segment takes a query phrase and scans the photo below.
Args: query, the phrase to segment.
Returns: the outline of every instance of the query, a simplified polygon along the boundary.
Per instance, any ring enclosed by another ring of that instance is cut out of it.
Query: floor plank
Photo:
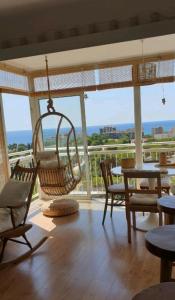
[[[126,224],[125,215],[123,210],[115,210],[112,221],[108,213],[104,229],[101,224],[102,219],[103,207],[101,203],[93,201],[92,203],[81,203],[79,214],[68,217],[54,219],[45,217],[40,212],[32,210],[30,220],[35,226],[28,235],[33,244],[44,234],[50,235],[48,241],[32,256],[18,265],[11,268],[0,271],[0,299],[5,300],[18,300],[22,299],[43,300],[47,299],[54,300],[63,300],[67,299],[76,300],[130,300],[133,295],[143,289],[159,282],[159,259],[153,256],[145,249],[144,240],[144,233],[136,232],[133,236],[133,244],[128,246],[127,239]],[[9,258],[24,251],[24,247],[19,245],[13,245],[9,241],[6,258]]]

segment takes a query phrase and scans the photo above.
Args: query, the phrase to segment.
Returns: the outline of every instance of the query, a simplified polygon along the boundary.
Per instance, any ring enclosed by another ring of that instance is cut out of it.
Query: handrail
[[[32,154],[33,150],[31,149],[22,151],[14,152],[9,152],[8,156],[11,157],[12,156],[16,156],[20,155],[21,157],[21,155],[30,154],[28,153]]]
[[[131,144],[114,144],[90,146],[88,146],[88,150],[107,151],[105,150],[106,148],[108,152],[112,148],[113,151],[118,151],[118,150],[123,152],[126,150],[126,151],[130,151],[135,150],[135,144],[133,143],[129,143]],[[169,141],[167,142],[156,142],[144,143],[142,144],[143,148],[143,152],[149,151],[153,151],[157,150],[157,152],[164,151],[170,151],[173,149],[169,147],[153,148],[150,146],[164,146],[162,145],[170,146],[174,145],[175,148],[175,141]],[[32,155],[33,150],[31,149],[28,150],[16,152],[11,152],[8,154],[9,158],[17,156],[22,156]],[[52,147],[48,147],[45,149],[49,150],[53,150],[56,148]],[[78,150],[82,150],[85,148],[82,146],[78,146]],[[134,147],[132,148],[134,149],[117,149],[119,148],[123,147],[128,148]],[[62,147],[61,146],[60,151],[62,151],[66,150],[66,147]],[[71,150],[75,149],[73,148],[75,147],[70,147]],[[118,148],[116,149],[113,148]]]
[[[131,145],[133,146],[133,144],[113,144],[114,145],[104,145],[92,146],[88,146],[88,152],[89,155],[98,154],[99,152],[102,153],[102,152],[106,154],[111,153],[135,153],[135,148],[131,149],[114,149],[114,147],[117,148],[122,146],[127,148],[128,146],[129,145],[131,148]],[[28,150],[10,153],[8,155],[11,162],[16,160],[15,156],[16,157],[18,157],[18,159],[26,159],[30,157],[28,156],[32,157],[32,149]],[[174,150],[172,147],[162,147],[156,148],[152,147],[150,148],[143,148],[143,153],[148,152],[170,152]],[[78,150],[83,150],[84,147],[82,146],[78,146]],[[148,143],[150,144],[146,144],[146,146],[157,145],[155,142],[154,144]],[[61,147],[60,150],[62,151],[66,150],[66,147]],[[47,147],[49,148],[46,149],[50,150],[54,150],[54,148]],[[80,152],[79,153],[83,155],[84,153],[84,151]],[[166,145],[173,144],[171,143],[166,143]],[[75,148],[73,147],[69,147],[73,150]],[[161,143],[158,145],[162,145],[165,143]],[[93,151],[89,151],[90,150],[95,150]],[[175,147],[175,142],[174,145]],[[63,152],[62,155],[64,154]]]

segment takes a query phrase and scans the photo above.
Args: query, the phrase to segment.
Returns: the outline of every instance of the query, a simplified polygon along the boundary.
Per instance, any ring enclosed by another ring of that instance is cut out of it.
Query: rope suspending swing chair
[[[51,97],[49,74],[47,57],[45,58],[46,64],[46,70],[48,91],[47,112],[41,115],[36,124],[33,136],[33,151],[34,159],[37,164],[39,161],[38,173],[41,190],[46,194],[50,196],[57,196],[66,195],[70,193],[77,185],[81,179],[81,171],[77,142],[76,138],[75,129],[71,121],[68,117],[61,113],[56,111],[53,105],[53,101]],[[52,117],[56,122],[55,135],[55,142],[56,146],[54,151],[42,148],[40,141],[40,137],[42,130],[43,126],[43,122],[48,122],[46,121]],[[63,152],[63,147],[61,150],[60,144],[60,140],[64,140],[64,149],[66,149],[66,156]],[[67,134],[64,133],[65,128],[65,124],[67,124]]]

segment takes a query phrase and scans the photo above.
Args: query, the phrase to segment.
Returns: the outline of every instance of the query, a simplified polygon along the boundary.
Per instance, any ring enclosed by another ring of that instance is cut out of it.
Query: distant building
[[[169,137],[175,137],[175,128],[171,128],[169,132]]]
[[[101,134],[106,134],[115,133],[116,132],[116,128],[110,126],[106,126],[100,129],[100,131]]]
[[[154,136],[158,134],[163,134],[164,132],[164,131],[163,127],[159,126],[161,127],[152,128],[152,136],[156,137]]]
[[[163,133],[161,134],[154,134],[154,138],[157,139],[162,139],[170,137],[169,136],[169,134],[167,133]]]
[[[103,135],[104,135],[109,138],[116,139],[114,138],[119,138],[119,132],[117,132],[116,128],[109,126],[105,126],[105,127],[100,129],[100,134]]]
[[[120,132],[123,134],[127,135],[128,136],[130,140],[134,140],[135,138],[135,128],[130,128],[126,129],[127,130]],[[144,136],[144,132],[142,127],[142,138]]]
[[[100,129],[100,134],[112,139],[117,139],[121,138],[125,135],[127,135],[129,138],[131,140],[135,139],[135,128],[129,128],[125,130],[122,131],[118,130],[115,128],[111,126],[105,126],[105,127]],[[142,138],[143,136],[143,129],[142,131]]]
[[[123,133],[128,135],[128,136],[130,140],[135,139],[135,128],[130,128],[125,131]]]

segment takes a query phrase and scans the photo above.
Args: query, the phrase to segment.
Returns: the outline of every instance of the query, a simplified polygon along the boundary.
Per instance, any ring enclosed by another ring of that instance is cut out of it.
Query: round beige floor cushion
[[[61,200],[54,200],[47,208],[43,208],[43,215],[51,217],[56,217],[67,216],[76,213],[79,209],[79,205],[77,201],[70,199],[63,199]]]

